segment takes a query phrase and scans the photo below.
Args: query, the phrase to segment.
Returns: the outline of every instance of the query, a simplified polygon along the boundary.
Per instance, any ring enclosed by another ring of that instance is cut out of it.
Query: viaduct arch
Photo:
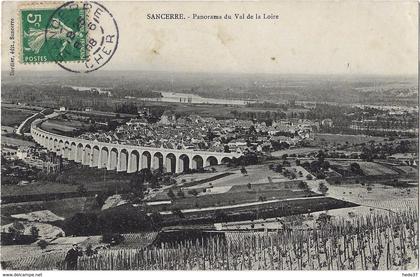
[[[63,136],[46,131],[37,126],[43,121],[39,119],[33,122],[31,126],[31,133],[34,140],[40,145],[62,157],[90,167],[99,168],[105,168],[108,170],[115,170],[119,172],[124,172],[133,173],[145,168],[154,169],[162,168],[165,172],[180,173],[190,169],[197,169],[205,167],[229,162],[230,159],[240,157],[241,153],[226,153],[220,152],[198,151],[184,149],[180,150],[174,149],[144,147],[142,146],[107,143]]]

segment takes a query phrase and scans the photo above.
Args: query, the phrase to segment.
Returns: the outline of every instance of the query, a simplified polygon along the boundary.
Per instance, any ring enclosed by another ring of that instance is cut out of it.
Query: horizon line
[[[100,71],[93,72],[92,71],[93,75],[107,72],[142,72],[176,74],[211,74],[220,75],[224,74],[239,75],[292,75],[315,76],[325,76],[329,75],[334,76],[349,76],[347,77],[356,76],[380,76],[387,77],[385,76],[402,77],[402,76],[409,77],[419,77],[419,73],[358,73],[344,72],[330,73],[326,72],[320,73],[309,73],[297,72],[293,73],[289,72],[285,73],[277,72],[270,73],[266,72],[227,72],[219,71],[215,72],[203,71],[179,71],[157,70],[131,69],[118,70],[112,69],[103,69]],[[4,74],[8,77],[16,77],[20,73],[33,73],[38,75],[43,72],[64,73],[68,73],[63,70],[42,70],[38,71],[22,69],[23,70],[15,71],[14,76],[9,76],[9,74]],[[81,73],[79,74],[75,74],[72,76],[88,76],[88,74]],[[1,70],[2,75],[10,70]]]

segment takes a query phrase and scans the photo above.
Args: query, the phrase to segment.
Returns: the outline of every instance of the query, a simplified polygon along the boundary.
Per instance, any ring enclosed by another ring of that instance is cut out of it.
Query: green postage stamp
[[[25,63],[66,62],[85,61],[87,56],[86,51],[87,30],[86,25],[86,9],[79,5],[73,6],[70,5],[44,8],[41,6],[29,6],[19,9],[19,13],[21,24],[21,43],[20,47],[21,55],[21,62]]]

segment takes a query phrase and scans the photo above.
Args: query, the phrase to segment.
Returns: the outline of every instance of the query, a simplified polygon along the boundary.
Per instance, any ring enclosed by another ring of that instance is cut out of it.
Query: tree
[[[117,245],[124,241],[125,239],[122,235],[118,233],[113,233],[107,232],[102,235],[102,242],[106,243],[110,243],[112,245]]]
[[[188,193],[194,196],[197,196],[198,194],[198,192],[194,189],[190,190],[189,189]]]
[[[149,216],[152,223],[155,227],[155,228],[160,226],[163,221],[163,217],[159,212],[155,212],[153,213]]]
[[[271,167],[271,168],[274,172],[281,173],[283,168],[282,169],[282,165],[280,164],[273,164]]]
[[[179,209],[174,209],[172,212],[172,213],[180,218],[185,218],[185,217],[181,210]]]
[[[298,185],[298,188],[302,190],[307,190],[309,188],[306,182],[302,181],[300,181]]]
[[[262,202],[266,200],[266,197],[262,196],[259,196],[258,200]]]
[[[9,233],[11,233],[13,237],[13,240],[18,240],[21,238],[19,237],[23,235],[25,229],[24,225],[20,222],[16,221],[17,222],[13,222],[13,223],[8,229]]]
[[[216,210],[215,215],[214,213],[214,217],[215,221],[222,222],[226,222],[228,220],[228,216],[224,211],[220,210]]]
[[[38,241],[37,245],[42,249],[46,249],[46,247],[50,244],[45,240],[42,240]]]
[[[247,173],[247,171],[244,166],[241,168],[241,173],[244,175],[248,174]]]
[[[325,156],[325,153],[321,150],[320,150],[317,155],[318,161],[322,163],[323,162],[324,162],[326,154]]]
[[[93,213],[76,213],[75,215],[69,218],[66,218],[63,224],[63,228],[66,234],[71,235],[77,235],[79,236],[96,234],[98,230],[98,216]]]
[[[224,152],[226,153],[230,153],[231,152],[229,146],[228,145],[224,145]]]
[[[322,182],[319,184],[318,191],[319,191],[323,194],[325,195],[328,190],[329,190],[327,186]]]
[[[255,135],[257,133],[254,125],[252,125],[249,127],[248,134],[251,135]]]
[[[37,238],[39,235],[39,229],[34,226],[33,225],[30,229],[31,236],[35,238]]]
[[[86,248],[85,253],[87,256],[91,256],[98,253],[97,252],[97,251],[93,249],[92,244],[88,244]]]
[[[316,220],[316,222],[320,225],[324,225],[330,223],[331,219],[331,216],[325,213],[321,213]]]
[[[87,191],[87,190],[83,184],[80,184],[77,189],[77,192],[81,194],[85,194]]]
[[[181,190],[180,189],[177,193],[177,196],[183,198],[185,197],[185,193]]]
[[[356,163],[351,163],[350,166],[351,173],[352,172],[355,174],[362,175],[364,174],[363,171],[358,163],[354,162]]]
[[[142,172],[138,172],[132,176],[132,177],[130,180],[130,187],[133,192],[139,192],[139,191],[143,192],[144,190],[144,185],[145,177],[146,173],[144,171]]]
[[[301,166],[305,168],[305,169],[309,169],[310,167],[310,163],[308,161],[304,161],[306,162],[301,163]]]
[[[214,141],[212,140],[217,137],[219,136],[215,134],[215,132],[214,134],[210,128],[207,132],[207,136],[206,134],[208,140],[210,141]]]
[[[169,189],[167,193],[168,197],[172,199],[173,201],[176,197],[172,189]]]
[[[306,177],[307,180],[312,180],[313,178],[314,177],[310,174],[307,174]]]
[[[101,192],[95,196],[96,203],[98,207],[102,207],[103,206],[105,202],[108,197],[108,194],[104,192]]]

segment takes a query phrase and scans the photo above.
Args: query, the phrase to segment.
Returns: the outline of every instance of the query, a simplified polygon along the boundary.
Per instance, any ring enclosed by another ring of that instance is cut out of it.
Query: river
[[[204,104],[210,104],[231,105],[245,105],[248,103],[254,103],[256,100],[241,100],[227,99],[205,98],[197,95],[185,93],[181,93],[164,91],[154,91],[161,93],[162,97],[160,98],[137,98],[146,101],[157,101],[162,102],[181,103]]]

